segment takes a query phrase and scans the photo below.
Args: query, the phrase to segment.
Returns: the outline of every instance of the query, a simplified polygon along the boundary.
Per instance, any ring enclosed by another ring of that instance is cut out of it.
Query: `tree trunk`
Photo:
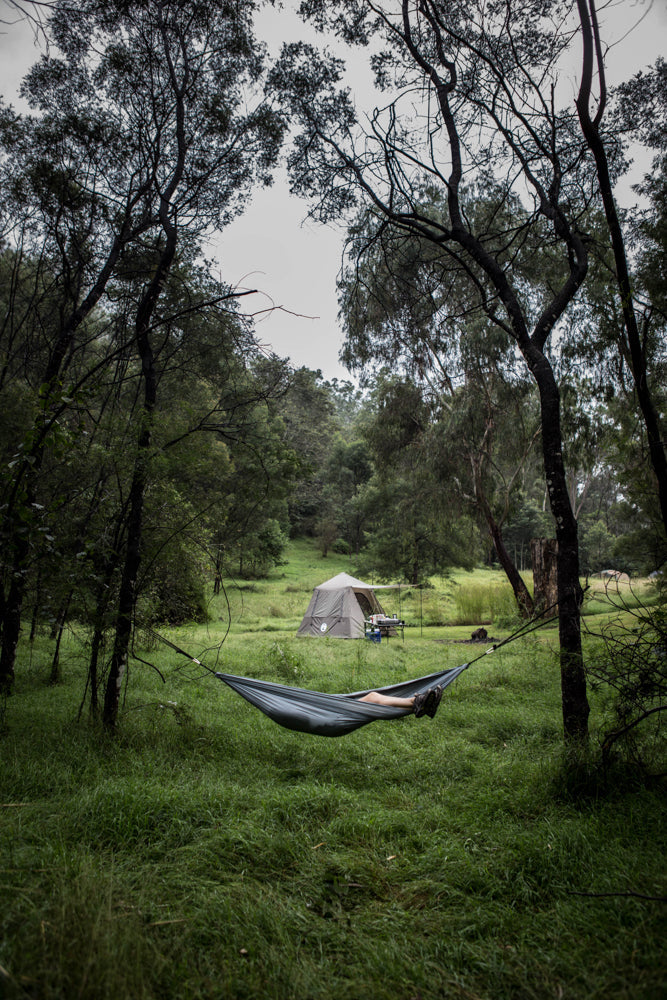
[[[150,426],[144,421],[139,444],[139,453],[136,458],[130,494],[130,512],[128,524],[126,556],[120,585],[113,652],[105,693],[103,716],[104,725],[112,730],[115,726],[119,707],[123,679],[126,673],[136,594],[136,584],[140,562],[144,498],[147,481],[147,451],[150,445]]]
[[[489,532],[499,561],[513,590],[514,595],[521,617],[528,618],[534,613],[534,602],[515,564],[507,551],[502,535],[502,530],[494,518],[489,506],[485,503],[484,510]]]
[[[50,679],[50,684],[55,684],[59,683],[61,679],[60,664],[60,648],[69,609],[74,590],[70,590],[64,603],[58,614],[56,621],[57,623],[56,633],[54,637],[56,639],[56,643],[52,660]]]
[[[533,577],[533,591],[535,610],[543,613],[544,618],[552,618],[558,615],[558,544],[555,539],[545,538],[531,539],[531,550]]]
[[[107,614],[112,592],[112,582],[120,561],[121,538],[124,526],[122,518],[119,514],[115,526],[113,547],[106,558],[96,563],[95,574],[97,581],[95,592],[94,613],[92,617],[93,629],[91,640],[91,648],[86,686],[79,713],[80,716],[89,690],[90,713],[93,718],[97,717],[99,710],[99,657],[104,645],[105,628],[108,623]]]
[[[153,416],[157,393],[157,381],[152,352],[147,344],[148,336],[146,332],[142,353],[142,361],[144,381],[144,400],[141,417],[141,425],[129,499],[130,508],[127,528],[126,551],[119,592],[114,643],[109,674],[106,686],[103,713],[103,724],[110,729],[115,728],[123,679],[126,673],[136,596],[136,586],[141,556],[144,499],[148,479],[149,451],[151,443]]]
[[[42,583],[42,574],[41,563],[38,563],[37,578],[35,586],[35,598],[31,618],[29,641],[32,646],[36,637],[38,620],[41,607]]]
[[[16,538],[11,580],[7,596],[2,599],[2,617],[1,630],[2,640],[0,648],[0,694],[7,695],[11,693],[14,684],[16,652],[20,635],[23,599],[25,590],[25,569],[29,552],[29,543],[26,533]]]
[[[150,331],[153,317],[165,281],[170,271],[175,255],[177,237],[176,228],[163,216],[163,225],[168,238],[160,253],[155,273],[138,306],[135,328],[138,352],[141,359],[144,393],[141,421],[129,500],[130,507],[127,530],[126,553],[120,585],[113,652],[105,693],[102,723],[109,729],[115,729],[123,680],[126,673],[136,597],[136,587],[141,557],[144,499],[148,480],[154,415],[157,398],[157,376],[151,344]]]
[[[101,625],[97,624],[94,630],[91,642],[91,653],[89,662],[88,677],[88,682],[90,689],[90,712],[93,718],[97,717],[99,709],[99,674],[98,669],[99,655],[103,640],[103,633]],[[81,710],[85,702],[85,691],[82,703]]]
[[[590,710],[587,697],[580,628],[580,608],[583,598],[579,577],[578,528],[570,503],[562,452],[562,439],[560,421],[560,395],[551,367],[546,357],[540,353],[539,359],[531,358],[531,367],[540,391],[542,436],[545,473],[551,510],[555,520],[558,558],[557,563],[557,585],[562,708],[565,736],[567,740],[584,742],[588,736],[588,718]]]

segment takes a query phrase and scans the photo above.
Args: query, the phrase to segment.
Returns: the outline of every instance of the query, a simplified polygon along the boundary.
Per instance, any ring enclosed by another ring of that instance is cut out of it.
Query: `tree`
[[[302,367],[292,373],[285,392],[274,399],[270,405],[273,413],[280,418],[284,427],[284,439],[286,446],[295,451],[300,457],[299,478],[289,498],[290,532],[295,535],[314,533],[316,523],[322,515],[324,480],[324,470],[327,464],[331,442],[341,427],[335,411],[335,398],[331,386],[323,380],[320,372],[312,371]]]
[[[664,561],[667,536],[661,513],[658,483],[651,460],[648,436],[631,370],[632,362],[614,275],[614,265],[603,223],[594,217],[591,227],[592,266],[573,313],[570,328],[564,333],[561,363],[564,416],[565,454],[573,508],[577,516],[587,517],[591,513],[586,496],[603,473],[615,482],[610,487],[611,505],[623,496],[635,509],[634,521],[613,527],[614,535],[627,529],[636,537],[630,548],[633,567],[646,566],[653,571]],[[660,304],[660,239],[653,239],[660,231],[660,196],[641,211],[637,211],[630,228],[633,251],[633,294],[642,311],[642,351],[651,398],[662,429],[666,397],[663,386],[667,383],[667,357],[665,353],[665,323]],[[634,531],[641,525],[642,545]],[[659,187],[659,172],[650,182]]]
[[[517,488],[521,485],[521,476],[539,431],[535,431],[535,415],[527,401],[529,387],[519,381],[505,383],[499,372],[478,370],[470,372],[463,387],[447,403],[446,425],[448,446],[465,458],[470,486],[462,493],[472,504],[483,521],[493,544],[498,561],[512,587],[519,614],[528,618],[534,611],[533,600],[505,541],[504,534]]]
[[[13,679],[15,651],[21,625],[22,604],[32,569],[41,552],[40,545],[48,537],[44,530],[45,518],[54,516],[59,494],[41,488],[52,480],[53,468],[69,454],[77,422],[68,420],[68,411],[81,400],[120,347],[103,335],[109,331],[102,317],[92,320],[92,309],[82,308],[77,321],[72,317],[70,293],[83,282],[84,275],[77,273],[76,262],[63,273],[46,248],[32,256],[21,243],[15,251],[7,251],[2,259],[2,269],[8,276],[0,337],[3,359],[0,393],[4,411],[15,414],[6,424],[3,451],[5,459],[0,476],[0,535],[2,539],[2,592],[0,596],[0,688],[9,691]],[[76,240],[77,227],[72,223],[69,234]]]
[[[177,258],[191,255],[205,231],[223,225],[241,209],[252,182],[267,182],[282,138],[282,125],[265,99],[249,100],[248,92],[257,88],[263,68],[263,51],[255,43],[250,26],[254,5],[188,3],[184,5],[158,0],[137,7],[120,2],[101,5],[83,1],[75,6],[56,2],[45,30],[63,56],[46,55],[28,77],[24,89],[43,113],[25,121],[7,111],[2,122],[8,153],[4,178],[17,206],[26,201],[30,209],[24,229],[43,241],[49,255],[61,262],[60,271],[67,276],[62,316],[44,372],[48,412],[71,355],[77,328],[105,294],[112,276],[132,266],[137,294],[131,339],[140,361],[143,383],[143,414],[137,440],[125,543],[124,568],[117,613],[116,642],[104,716],[113,724],[128,645],[141,551],[142,514],[160,372],[155,361],[159,351],[163,290]],[[23,587],[15,586],[5,602],[2,676],[11,681]],[[32,482],[40,469],[44,435],[23,462],[25,481]],[[26,554],[18,547],[14,563],[19,568]],[[101,226],[109,231],[106,248]]]
[[[227,425],[220,433],[228,448],[232,462],[226,496],[227,510],[224,522],[215,528],[216,572],[220,579],[225,572],[247,578],[263,576],[274,565],[280,564],[283,549],[289,534],[288,499],[301,470],[300,458],[285,439],[285,426],[275,411],[275,399],[283,396],[290,381],[290,372],[283,364],[258,358],[249,368],[244,379],[236,384],[237,404],[230,408]]]
[[[504,543],[502,530],[508,516],[513,492],[537,434],[525,399],[530,395],[528,382],[516,375],[512,342],[504,333],[477,319],[467,284],[455,268],[445,272],[437,256],[417,240],[393,239],[385,232],[378,234],[371,250],[365,243],[373,231],[374,213],[363,212],[353,232],[364,248],[363,261],[354,259],[340,277],[341,316],[347,336],[344,356],[351,369],[381,361],[403,370],[433,400],[434,418],[441,432],[431,438],[432,460],[443,481],[454,483],[464,504],[471,504],[488,531],[500,563],[514,591],[520,613],[530,614],[533,601]],[[435,191],[431,196],[431,209],[442,214]],[[483,198],[469,210],[483,213]]]
[[[559,549],[559,628],[564,730],[568,739],[586,738],[588,710],[578,614],[582,596],[579,578],[577,526],[569,498],[563,461],[559,388],[550,357],[554,348],[550,338],[587,275],[588,251],[580,226],[581,211],[592,194],[573,110],[556,108],[554,99],[559,55],[570,42],[566,26],[557,22],[558,10],[540,2],[492,7],[482,3],[392,2],[327,3],[311,0],[302,4],[303,13],[350,41],[363,44],[380,38],[384,48],[373,55],[378,86],[394,92],[383,109],[374,111],[364,135],[350,100],[336,88],[340,66],[297,44],[288,47],[274,83],[291,95],[293,113],[301,126],[289,162],[296,191],[317,200],[313,211],[324,219],[350,208],[360,196],[373,206],[379,220],[378,227],[423,243],[447,265],[456,264],[474,288],[478,306],[495,325],[512,337],[539,390],[545,476]],[[501,224],[504,201],[519,194],[526,214],[510,228],[467,215],[465,195],[475,179],[479,186],[491,187]],[[520,269],[512,269],[519,253],[543,251],[548,246],[554,262],[538,296],[527,294]],[[425,210],[424,192],[433,187],[441,190],[445,216]]]
[[[358,494],[369,542],[361,558],[386,579],[403,578],[414,584],[422,583],[431,573],[443,573],[452,566],[473,567],[477,548],[471,541],[474,531],[461,506],[452,476],[449,489],[443,486],[441,459],[441,429],[436,422],[434,401],[425,397],[420,387],[407,379],[380,373],[371,398],[371,412],[362,425],[362,433],[375,469],[373,476]]]
[[[362,440],[357,439],[347,442],[342,434],[338,434],[331,443],[323,475],[326,508],[324,518],[319,524],[326,529],[330,526],[333,537],[325,534],[319,537],[324,556],[329,547],[342,537],[351,552],[358,556],[364,544],[365,536],[363,512],[360,503],[360,493],[370,478],[373,470],[367,446]]]
[[[264,526],[277,516],[286,530],[286,496],[296,464],[294,454],[285,445],[281,421],[266,416],[272,395],[283,391],[287,380],[284,365],[266,360],[259,352],[249,327],[224,296],[225,288],[211,278],[205,266],[180,265],[172,270],[164,289],[158,355],[160,379],[143,516],[140,570],[135,590],[135,622],[178,621],[188,612],[193,618],[204,616],[203,573],[209,582],[218,532],[226,540],[230,557],[265,540],[264,557],[280,557]],[[118,596],[141,403],[141,366],[130,341],[95,381],[71,399],[47,448],[35,489],[30,525],[30,557],[24,569],[25,610],[31,617],[31,634],[39,627],[59,630],[72,618],[90,632],[89,694],[92,713],[97,713]],[[97,337],[89,336],[86,359],[92,369],[111,339],[118,346],[136,308],[138,261],[109,285],[103,322],[95,323]],[[32,401],[28,382],[16,370],[0,389],[0,400],[5,418],[0,433],[0,454],[4,470],[14,458],[17,437],[30,425]],[[28,283],[17,282],[23,292]]]
[[[642,320],[638,316],[638,301],[632,280],[625,237],[613,190],[613,169],[609,149],[613,150],[613,140],[604,134],[602,125],[607,105],[605,66],[595,0],[577,0],[582,42],[582,72],[576,106],[583,136],[593,158],[615,266],[614,272],[626,340],[625,344],[639,405],[646,429],[650,459],[657,480],[659,501],[663,524],[667,531],[667,456],[659,413],[655,405],[650,383],[645,346],[646,328],[650,323],[650,312],[645,311]],[[662,60],[658,65],[657,76],[660,84],[657,88],[658,104],[663,117],[662,142],[665,143],[664,115],[666,106],[665,91],[667,80],[667,68]],[[644,95],[642,109],[644,122],[651,103]],[[598,81],[597,105],[595,109],[594,81]],[[656,132],[656,124],[653,120],[651,129]]]

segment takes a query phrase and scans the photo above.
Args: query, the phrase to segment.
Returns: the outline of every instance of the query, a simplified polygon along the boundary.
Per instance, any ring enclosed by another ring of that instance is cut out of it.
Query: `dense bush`
[[[598,640],[586,664],[591,687],[603,690],[607,713],[601,729],[602,758],[606,767],[615,756],[632,761],[645,771],[660,770],[664,761],[665,742],[663,714],[667,709],[667,604],[662,597],[655,606],[642,603],[636,606],[620,593],[607,596],[608,603],[615,614],[592,633]]]

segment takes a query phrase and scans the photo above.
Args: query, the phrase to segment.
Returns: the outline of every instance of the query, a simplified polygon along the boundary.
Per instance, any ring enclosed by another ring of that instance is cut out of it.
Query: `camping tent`
[[[382,609],[371,585],[356,579],[345,573],[340,574],[314,588],[310,603],[296,635],[328,636],[344,638],[361,638],[364,634],[364,620],[369,618],[371,614],[383,614]]]

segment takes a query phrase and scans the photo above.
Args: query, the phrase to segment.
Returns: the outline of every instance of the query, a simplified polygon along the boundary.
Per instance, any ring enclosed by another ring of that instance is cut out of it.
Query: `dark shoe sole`
[[[431,718],[434,718],[439,706],[443,692],[443,688],[439,685],[434,688],[429,690],[426,695],[424,710],[427,715]]]
[[[420,694],[415,695],[413,703],[413,712],[416,718],[423,717],[427,710],[427,700],[428,694]]]

